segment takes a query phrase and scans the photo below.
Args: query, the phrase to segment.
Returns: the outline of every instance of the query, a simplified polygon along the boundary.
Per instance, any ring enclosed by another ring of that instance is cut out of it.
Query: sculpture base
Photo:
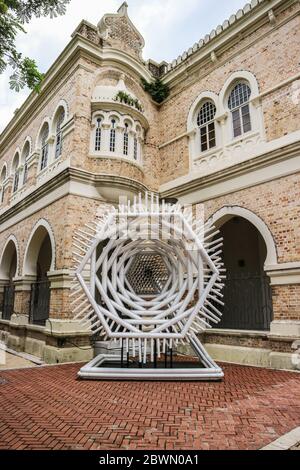
[[[178,355],[173,362],[168,364],[164,361],[157,361],[154,368],[152,363],[148,361],[146,364],[138,364],[135,360],[121,361],[121,356],[106,354],[100,354],[89,363],[80,369],[78,376],[83,379],[100,380],[120,380],[159,381],[182,381],[221,380],[224,376],[222,369],[212,360],[196,337],[190,338],[191,344],[199,359],[189,361],[182,359]]]

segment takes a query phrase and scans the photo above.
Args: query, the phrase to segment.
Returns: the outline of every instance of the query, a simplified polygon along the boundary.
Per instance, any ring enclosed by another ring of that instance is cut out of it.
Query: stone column
[[[102,134],[101,149],[101,153],[107,154],[110,150],[110,123],[107,123],[105,121],[102,125]]]
[[[8,281],[8,280],[1,279],[0,282],[0,319],[2,319],[2,312],[4,296],[4,287],[7,285]]]
[[[37,183],[36,182],[38,171],[38,166],[40,154],[39,152],[35,152],[28,158],[27,162],[28,166],[28,174],[27,179],[26,186],[31,187],[29,186],[33,186]]]
[[[26,276],[22,277],[18,277],[14,278],[15,293],[14,306],[14,313],[11,318],[11,323],[17,325],[27,325],[29,322],[30,307],[31,289],[31,284],[35,282],[35,276]]]
[[[47,274],[50,283],[50,306],[49,319],[46,323],[45,331],[46,339],[46,343],[43,354],[43,360],[48,363],[55,363],[79,361],[89,361],[93,356],[93,351],[90,340],[90,331],[82,326],[79,320],[74,320],[71,308],[70,288],[71,288],[72,273],[67,269],[49,272]]]
[[[115,150],[115,154],[118,156],[123,156],[123,152],[124,132],[125,128],[123,126],[119,125],[116,126],[116,131],[115,136],[116,134]]]
[[[267,267],[267,273],[271,281],[273,304],[274,319],[271,325],[271,335],[281,336],[300,337],[300,262],[290,262]]]
[[[11,176],[5,180],[3,184],[4,196],[2,206],[5,207],[9,205],[12,193],[13,177]]]

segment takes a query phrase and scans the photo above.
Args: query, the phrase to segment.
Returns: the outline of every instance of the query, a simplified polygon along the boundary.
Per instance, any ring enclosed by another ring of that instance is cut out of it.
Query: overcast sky
[[[219,24],[245,5],[247,0],[128,0],[129,8],[129,15],[134,23],[145,39],[144,59],[151,58],[159,62],[163,60],[171,61],[202,38]],[[45,73],[70,40],[70,36],[81,20],[85,19],[96,25],[104,13],[116,12],[123,0],[71,0],[65,16],[54,19],[43,18],[35,19],[26,27],[27,34],[20,33],[18,37],[18,48],[24,55],[35,59],[41,71]],[[18,93],[10,91],[8,83],[9,72],[0,75],[0,133],[12,117],[14,110],[20,106],[28,95],[28,90],[23,90]]]

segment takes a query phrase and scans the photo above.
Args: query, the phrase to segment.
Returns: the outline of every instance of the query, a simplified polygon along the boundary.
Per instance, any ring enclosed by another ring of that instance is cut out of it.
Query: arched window
[[[1,173],[0,182],[0,200],[1,204],[3,203],[4,199],[4,189],[3,184],[7,176],[7,172],[6,167],[5,165],[2,169]]]
[[[14,193],[18,190],[19,186],[20,167],[20,157],[18,151],[14,157],[12,165],[13,183],[13,193]]]
[[[123,154],[127,156],[128,156],[129,146],[129,127],[128,123],[125,123],[124,137],[123,146]]]
[[[214,103],[210,101],[206,101],[201,107],[197,117],[197,124],[199,128],[200,132],[200,139],[201,153],[216,146],[216,139],[215,122],[214,122],[216,111],[216,107]]]
[[[239,82],[241,83],[236,84],[230,94],[228,102],[228,106],[231,112],[232,117],[233,135],[234,137],[238,137],[247,132],[251,131],[251,119],[250,112],[249,101],[251,94],[251,90],[249,86],[245,83]]]
[[[62,150],[62,144],[63,144],[61,127],[63,122],[64,122],[65,116],[65,112],[63,108],[62,107],[57,117],[56,126],[55,148],[55,159],[59,158],[61,156]]]
[[[22,162],[24,163],[23,176],[23,185],[25,185],[27,181],[28,175],[28,159],[30,152],[30,145],[28,141],[25,144],[25,145],[22,156]]]
[[[47,123],[46,123],[43,127],[40,138],[41,146],[41,161],[40,170],[42,170],[46,167],[48,162],[49,146],[48,142],[49,132],[49,127]]]
[[[110,152],[115,152],[116,148],[116,121],[117,120],[113,119],[111,121],[110,139]]]
[[[18,189],[19,185],[19,169],[17,169],[14,176],[13,190],[14,194]]]
[[[134,149],[133,156],[135,161],[139,160],[138,159],[138,141],[137,137],[134,137]]]
[[[99,151],[101,150],[102,136],[102,121],[101,117],[98,117],[96,121],[96,125],[95,140],[95,151]]]

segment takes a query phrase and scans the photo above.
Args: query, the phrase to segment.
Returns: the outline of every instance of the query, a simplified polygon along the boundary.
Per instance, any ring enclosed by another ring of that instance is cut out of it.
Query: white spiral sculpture
[[[118,341],[123,352],[137,359],[141,367],[134,369],[101,367],[107,358],[102,355],[80,370],[79,376],[86,378],[105,378],[186,379],[219,378],[223,376],[221,369],[213,362],[202,346],[196,335],[220,322],[224,273],[221,252],[222,240],[212,225],[204,225],[178,204],[172,205],[146,194],[144,199],[141,195],[132,202],[118,208],[110,207],[91,224],[78,231],[74,238],[74,258],[77,268],[71,296],[75,320],[79,319],[95,333],[100,333],[104,340]],[[167,352],[185,344],[191,344],[201,360],[202,367],[191,369],[151,369],[148,365]],[[117,356],[109,356],[109,362],[121,361]]]

